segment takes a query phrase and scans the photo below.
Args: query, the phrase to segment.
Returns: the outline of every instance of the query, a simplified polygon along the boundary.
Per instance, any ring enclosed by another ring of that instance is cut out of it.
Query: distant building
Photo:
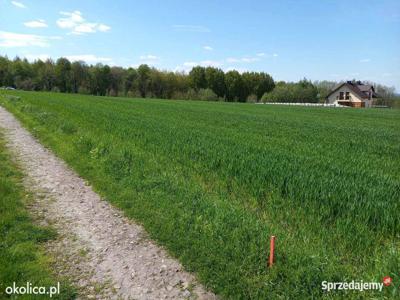
[[[341,84],[334,88],[331,92],[327,97],[327,102],[331,104],[336,104],[348,106],[353,107],[370,107],[373,105],[373,101],[377,98],[373,85],[364,84],[359,81],[355,82],[351,81],[346,82]]]

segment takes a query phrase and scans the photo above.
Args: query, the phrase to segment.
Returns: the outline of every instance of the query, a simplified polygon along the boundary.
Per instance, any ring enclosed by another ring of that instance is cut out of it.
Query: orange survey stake
[[[271,236],[270,241],[270,250],[269,263],[269,267],[272,267],[274,262],[275,243],[275,236]]]

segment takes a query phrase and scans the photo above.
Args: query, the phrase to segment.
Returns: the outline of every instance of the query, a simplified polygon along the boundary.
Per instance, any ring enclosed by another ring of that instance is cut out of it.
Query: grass
[[[74,298],[75,292],[64,279],[57,277],[51,273],[51,258],[45,255],[42,248],[43,243],[54,238],[56,233],[50,228],[41,227],[34,225],[25,207],[32,200],[30,194],[25,191],[22,185],[22,175],[18,168],[10,159],[11,154],[6,150],[3,137],[0,131],[0,233],[1,237],[0,242],[0,299],[49,299],[48,295],[39,296],[35,295],[15,295],[11,296],[5,293],[6,287],[13,286],[13,281],[17,286],[26,286],[28,281],[34,286],[41,286],[45,287],[56,286],[58,281],[60,281],[61,291],[61,295],[54,295],[52,299],[70,299]]]
[[[337,109],[177,101],[129,99],[31,92],[6,92],[16,97],[0,97],[0,103],[16,115],[43,143],[51,148],[81,175],[91,183],[99,193],[131,217],[143,224],[152,237],[162,244],[190,270],[196,272],[201,282],[223,297],[231,299],[298,299],[379,297],[388,299],[399,297],[400,241],[400,113],[395,110],[353,109]],[[384,289],[383,293],[369,291],[361,293],[340,291],[327,293],[321,290],[321,281],[381,281],[386,274],[393,278],[393,285]],[[271,269],[266,268],[269,236],[277,235],[276,265]]]

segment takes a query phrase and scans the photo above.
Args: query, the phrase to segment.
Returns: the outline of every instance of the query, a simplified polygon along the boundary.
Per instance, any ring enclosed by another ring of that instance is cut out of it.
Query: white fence
[[[280,105],[299,106],[303,106],[322,107],[333,107],[344,108],[348,108],[348,106],[340,105],[341,104],[321,103],[297,103],[287,102],[289,103],[281,102],[268,102],[264,103],[260,102],[255,104],[263,104],[276,105]]]

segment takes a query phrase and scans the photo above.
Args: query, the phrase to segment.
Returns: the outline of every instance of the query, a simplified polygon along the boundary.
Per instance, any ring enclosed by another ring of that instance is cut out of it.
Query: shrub
[[[305,103],[309,102],[312,103],[318,102],[318,92],[314,85],[310,81],[303,80],[296,83],[278,83],[274,90],[270,92],[266,93],[262,96],[262,102],[289,102],[296,103],[294,102]]]
[[[246,102],[250,103],[254,103],[258,102],[257,96],[254,94],[252,94],[248,96],[246,100]]]
[[[218,101],[218,97],[214,92],[214,91],[208,88],[206,89],[200,89],[198,92],[198,100],[211,101]]]
[[[186,100],[196,100],[198,99],[198,95],[196,91],[194,89],[190,88],[186,94],[187,95],[183,98]]]

